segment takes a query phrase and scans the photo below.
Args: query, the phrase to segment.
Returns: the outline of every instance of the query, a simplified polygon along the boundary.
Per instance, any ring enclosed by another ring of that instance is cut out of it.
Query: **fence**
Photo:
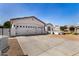
[[[0,35],[5,35],[10,36],[11,34],[11,29],[9,28],[0,28]]]

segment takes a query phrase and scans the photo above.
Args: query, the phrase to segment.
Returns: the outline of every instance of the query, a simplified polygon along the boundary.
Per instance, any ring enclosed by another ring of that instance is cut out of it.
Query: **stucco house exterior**
[[[69,28],[72,27],[76,28],[74,29],[74,33],[75,33],[79,34],[79,24],[75,24],[77,25],[67,25],[67,29],[65,29],[69,32],[70,32]]]
[[[79,26],[76,26],[75,29],[75,31],[78,35],[79,33]]]
[[[34,16],[31,16],[27,17],[23,17],[10,19],[10,21],[12,25],[11,30],[11,34],[12,36],[21,35],[28,35],[41,34],[45,34],[46,33],[45,29],[45,25],[47,25],[42,21]]]
[[[22,17],[10,19],[10,21],[12,25],[11,30],[11,36],[24,35],[31,35],[44,34],[48,34],[46,33],[53,34],[60,34],[63,32],[60,30],[60,26],[58,25],[54,25],[50,23],[47,23],[47,24],[34,16],[30,16],[28,17]],[[75,26],[77,34],[78,32],[79,34],[79,26]],[[66,26],[68,27],[68,31],[70,26]]]
[[[47,24],[46,25],[46,32],[50,34],[58,34],[62,31],[60,31],[60,26],[58,25],[54,25],[50,23],[49,23]]]
[[[45,32],[52,34],[54,26],[50,23],[46,24],[45,30],[47,31]]]

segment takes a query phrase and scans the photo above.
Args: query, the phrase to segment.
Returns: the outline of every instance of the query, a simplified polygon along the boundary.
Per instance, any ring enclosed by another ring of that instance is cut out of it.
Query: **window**
[[[28,27],[31,28],[31,26]]]
[[[22,27],[21,25],[20,27]]]
[[[15,25],[14,26],[15,28]]]
[[[30,28],[30,26],[27,27]]]
[[[18,26],[17,25],[17,27],[18,27]]]
[[[48,27],[48,31],[52,30],[50,29],[52,28]]]
[[[24,25],[23,27],[25,27]]]
[[[31,27],[34,28],[34,26]]]
[[[27,29],[27,26],[26,27]]]
[[[40,28],[39,26],[38,28]]]
[[[32,26],[31,27],[32,29]]]

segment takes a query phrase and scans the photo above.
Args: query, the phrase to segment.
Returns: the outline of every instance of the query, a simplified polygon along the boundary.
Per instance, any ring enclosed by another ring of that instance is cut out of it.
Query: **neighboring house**
[[[76,26],[76,30],[75,28],[76,33],[78,33],[79,35],[79,26]]]
[[[51,25],[53,24],[50,23],[46,24],[46,29],[47,33],[52,34],[60,34],[61,30],[60,32],[60,26],[56,25]]]
[[[28,16],[30,17],[26,17],[16,18],[10,19],[12,26],[11,30],[11,34],[12,36],[21,35],[28,35],[41,34],[45,34],[46,33],[45,28],[46,23],[45,25],[45,23],[34,16]]]
[[[61,29],[60,31],[60,26],[59,25],[55,25],[53,30],[54,34],[62,34]]]
[[[79,23],[76,24],[76,30],[75,28],[76,33],[78,33],[79,35]]]
[[[59,25],[55,25],[53,30],[59,32],[60,30],[60,26]]]
[[[45,29],[47,33],[51,33],[52,34],[54,26],[50,23],[46,24],[46,25]]]
[[[74,25],[67,25],[67,29],[69,33],[70,32],[69,28],[72,26],[75,28],[74,32],[77,33],[79,33],[79,24]]]

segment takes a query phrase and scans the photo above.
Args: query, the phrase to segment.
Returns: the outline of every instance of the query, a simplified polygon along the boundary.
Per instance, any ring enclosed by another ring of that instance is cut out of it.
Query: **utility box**
[[[0,35],[0,54],[1,56],[1,52],[8,47],[8,36],[4,36]]]
[[[0,57],[1,55],[1,50],[0,52]]]

